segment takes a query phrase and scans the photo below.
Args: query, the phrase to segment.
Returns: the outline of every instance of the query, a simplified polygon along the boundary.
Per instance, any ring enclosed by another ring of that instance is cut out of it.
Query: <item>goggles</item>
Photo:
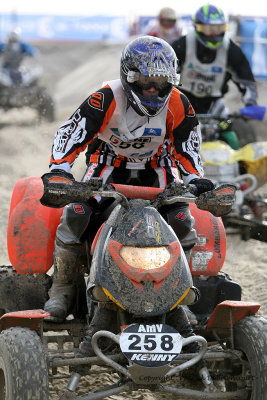
[[[196,31],[205,35],[206,36],[215,36],[220,35],[226,32],[227,28],[227,24],[196,24]]]
[[[139,72],[132,71],[128,71],[127,77],[127,81],[130,83],[134,83],[135,82],[141,89],[146,90],[147,90],[153,87],[157,90],[161,91],[167,88],[171,85],[178,85],[180,76],[179,74],[176,74],[176,79],[173,79],[173,77],[163,76],[146,76],[142,74]]]
[[[140,76],[138,80],[136,83],[139,87],[145,90],[151,89],[153,86],[156,90],[161,91],[165,89],[170,86],[170,84],[167,77],[159,76],[151,76],[151,77],[140,74]]]
[[[160,25],[166,28],[170,28],[174,26],[176,22],[176,20],[174,19],[161,18],[160,21]]]

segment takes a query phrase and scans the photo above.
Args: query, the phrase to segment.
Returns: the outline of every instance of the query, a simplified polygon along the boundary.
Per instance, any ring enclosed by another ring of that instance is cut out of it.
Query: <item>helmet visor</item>
[[[140,73],[139,78],[136,82],[137,85],[142,89],[147,90],[152,88],[152,87],[159,91],[161,91],[169,87],[170,85],[169,81],[168,83],[168,78],[163,76],[144,76],[142,73],[141,75]]]
[[[196,31],[205,35],[206,36],[215,36],[220,35],[226,32],[227,28],[227,24],[196,24]]]
[[[142,89],[147,90],[153,87],[157,90],[161,91],[167,88],[171,85],[178,85],[180,76],[179,74],[176,74],[175,77],[171,76],[164,76],[160,75],[146,76],[136,71],[128,71],[127,76],[127,81],[130,83],[136,83],[136,85]]]

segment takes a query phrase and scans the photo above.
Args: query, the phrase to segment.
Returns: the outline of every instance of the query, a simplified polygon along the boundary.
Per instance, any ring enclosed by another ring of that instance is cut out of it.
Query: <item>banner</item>
[[[250,63],[254,76],[259,79],[267,80],[267,18],[255,18],[257,17],[245,18],[246,17],[240,19],[240,37],[241,47],[248,59]]]
[[[77,16],[63,16],[41,15],[16,15],[2,14],[0,17],[0,26],[1,40],[4,40],[8,32],[18,26],[22,29],[22,40],[26,41],[43,40],[59,40],[70,41],[74,40],[85,41],[110,40],[119,41],[129,38],[129,25],[126,17],[102,16],[81,17]]]

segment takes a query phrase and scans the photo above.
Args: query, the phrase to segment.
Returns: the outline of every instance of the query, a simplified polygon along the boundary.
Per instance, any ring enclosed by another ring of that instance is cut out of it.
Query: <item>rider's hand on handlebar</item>
[[[48,207],[60,208],[69,203],[65,201],[64,188],[72,186],[75,182],[73,175],[64,171],[59,169],[56,169],[51,172],[44,174],[41,178],[45,187],[50,189],[54,187],[56,191],[62,190],[58,193],[53,196],[45,191],[40,200],[41,204]]]
[[[190,187],[190,191],[197,197],[201,194],[212,190],[216,187],[215,186],[211,180],[203,178],[196,178],[192,180],[189,185]]]
[[[175,196],[179,196],[184,195],[184,193],[188,192],[188,188],[181,182],[172,182],[165,187],[163,194],[167,196],[168,197]]]
[[[50,179],[52,179],[54,175],[55,177],[55,179],[53,179],[53,182],[57,182],[62,183],[66,182],[66,179],[69,179],[73,181],[75,180],[72,174],[64,171],[65,170],[57,169],[53,169],[50,173],[46,174],[47,176],[50,175]]]
[[[232,128],[232,123],[231,119],[225,119],[221,121],[220,121],[218,125],[218,132],[223,133],[221,132],[230,131],[234,128]]]
[[[226,215],[231,211],[235,201],[236,186],[232,184],[221,184],[216,188],[210,191],[205,192],[200,195],[196,200],[196,204],[199,209],[204,210],[211,212],[214,216],[218,217],[221,216]]]

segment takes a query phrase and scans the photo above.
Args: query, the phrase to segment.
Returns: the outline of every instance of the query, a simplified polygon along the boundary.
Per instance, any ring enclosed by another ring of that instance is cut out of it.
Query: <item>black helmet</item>
[[[178,86],[180,77],[177,73],[178,61],[173,48],[167,42],[162,39],[151,36],[143,36],[135,39],[128,44],[123,51],[121,57],[120,76],[124,91],[131,105],[139,115],[154,116],[160,113],[167,102],[171,93],[173,86]],[[158,91],[158,95],[144,96],[142,91],[153,87]]]

